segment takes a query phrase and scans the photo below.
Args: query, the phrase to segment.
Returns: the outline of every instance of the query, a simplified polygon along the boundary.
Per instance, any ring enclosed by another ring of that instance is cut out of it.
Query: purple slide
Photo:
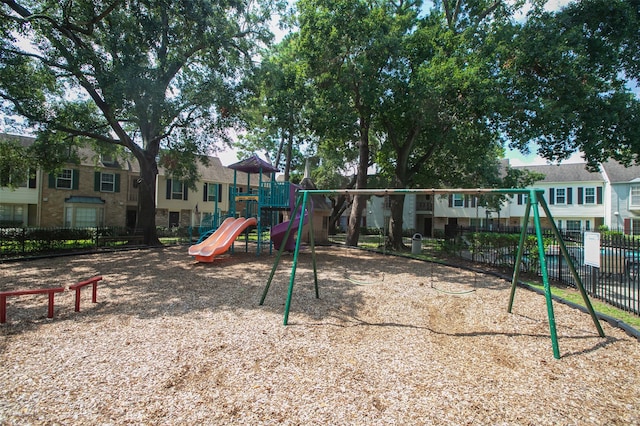
[[[290,221],[285,221],[281,223],[276,225],[271,228],[271,235],[270,237],[273,242],[276,249],[279,250],[283,242],[287,229],[289,225]],[[284,250],[291,251],[295,250],[296,241],[295,236],[297,235],[297,231],[300,225],[300,215],[297,215],[294,220],[291,229],[289,236],[286,242],[284,242],[285,245]],[[308,222],[308,216],[305,212],[303,219],[303,226]]]

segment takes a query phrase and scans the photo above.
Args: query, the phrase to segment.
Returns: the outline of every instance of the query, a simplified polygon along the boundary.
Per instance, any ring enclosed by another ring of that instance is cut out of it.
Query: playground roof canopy
[[[237,163],[227,166],[231,169],[248,173],[278,172],[279,170],[275,167],[266,161],[261,159],[255,153],[254,155]]]

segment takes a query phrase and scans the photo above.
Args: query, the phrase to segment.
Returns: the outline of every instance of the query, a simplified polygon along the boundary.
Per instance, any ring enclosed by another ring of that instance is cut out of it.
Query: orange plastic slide
[[[189,255],[195,256],[199,254],[201,249],[215,242],[220,236],[233,222],[237,220],[236,218],[230,217],[225,219],[221,225],[215,230],[213,234],[208,237],[203,241],[197,244],[193,245],[189,247]]]
[[[195,257],[196,260],[202,262],[213,262],[213,258],[217,255],[225,253],[233,243],[241,232],[250,226],[256,226],[257,222],[256,218],[236,218],[238,219],[229,218],[232,220],[226,219],[214,234],[201,243],[190,247],[189,254]]]

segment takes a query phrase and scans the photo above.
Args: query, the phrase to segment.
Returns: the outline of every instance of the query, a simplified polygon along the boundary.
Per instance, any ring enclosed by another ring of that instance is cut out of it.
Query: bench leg
[[[0,323],[5,323],[6,321],[6,297],[7,296],[4,295],[0,296]]]
[[[97,303],[97,281],[94,281],[92,285],[92,303]]]
[[[80,310],[80,296],[81,288],[79,287],[75,289],[75,312],[79,312]]]
[[[48,313],[48,318],[53,318],[54,314],[54,292],[49,292],[49,296]]]

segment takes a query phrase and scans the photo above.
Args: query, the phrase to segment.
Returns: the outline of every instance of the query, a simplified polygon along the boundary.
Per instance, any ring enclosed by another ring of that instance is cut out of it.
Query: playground
[[[0,424],[346,424],[363,425],[390,424],[621,425],[640,424],[640,366],[640,343],[620,330],[602,321],[605,337],[599,336],[589,315],[559,303],[554,304],[561,359],[555,359],[551,351],[545,297],[525,289],[517,290],[511,314],[507,312],[511,283],[494,276],[402,258],[337,247],[316,247],[319,299],[315,295],[310,251],[300,251],[288,326],[282,320],[293,256],[285,253],[263,305],[258,305],[276,256],[241,250],[216,257],[214,263],[198,262],[186,254],[184,245],[161,248],[34,260],[0,264],[0,290],[64,286],[66,291],[56,294],[54,318],[47,318],[47,297],[39,295],[9,299],[6,324],[0,324]],[[74,294],[67,286],[98,274],[97,303],[91,303],[91,291],[82,292],[81,312],[74,311]]]

